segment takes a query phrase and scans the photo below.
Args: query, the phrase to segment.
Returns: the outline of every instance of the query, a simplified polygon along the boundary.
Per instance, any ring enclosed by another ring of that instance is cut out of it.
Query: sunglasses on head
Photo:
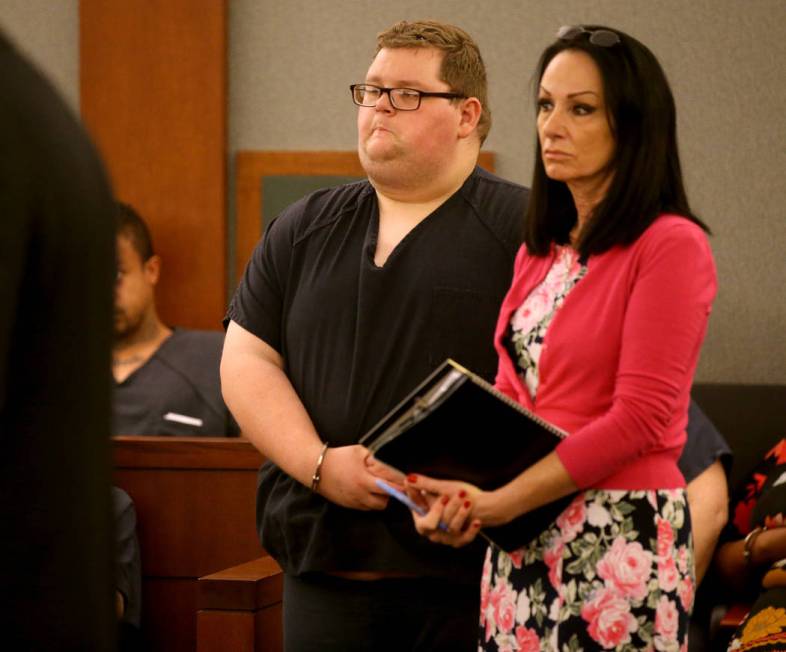
[[[557,33],[557,39],[565,41],[572,41],[577,39],[587,33],[589,42],[594,45],[602,47],[611,47],[620,43],[620,37],[616,32],[606,29],[589,30],[580,25],[574,26],[561,26]]]

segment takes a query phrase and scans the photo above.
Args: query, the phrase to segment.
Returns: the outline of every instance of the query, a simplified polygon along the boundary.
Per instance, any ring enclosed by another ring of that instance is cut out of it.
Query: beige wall
[[[78,0],[0,0],[0,29],[29,57],[46,73],[74,110],[78,110],[79,105],[78,14]]]
[[[595,0],[488,0],[404,0],[384,5],[376,0],[232,0],[230,11],[230,153],[240,149],[352,149],[355,145],[354,113],[346,86],[363,78],[373,50],[375,33],[401,18],[435,17],[465,27],[478,40],[489,68],[494,125],[486,147],[498,153],[498,173],[525,184],[531,171],[533,139],[530,80],[536,57],[559,25],[586,22],[604,23],[623,29],[645,42],[660,59],[671,81],[677,102],[683,163],[693,207],[711,226],[721,286],[698,374],[700,380],[786,383],[786,303],[782,277],[786,277],[786,184],[783,179],[786,163],[786,88],[782,80],[786,49],[786,3],[782,0]],[[47,69],[75,105],[77,96],[77,0],[0,0],[0,24]]]

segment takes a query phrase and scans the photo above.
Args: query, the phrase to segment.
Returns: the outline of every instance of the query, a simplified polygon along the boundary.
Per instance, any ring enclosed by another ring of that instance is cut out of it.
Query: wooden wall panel
[[[229,649],[238,652],[254,652],[255,633],[254,612],[199,612],[197,623],[197,652],[224,652]]]
[[[142,629],[148,652],[193,652],[197,647],[197,629],[196,625],[198,597],[198,580],[191,578],[147,578],[143,583],[142,598]]]
[[[106,161],[118,197],[134,205],[151,226],[157,251],[164,260],[158,299],[163,320],[174,325],[219,329],[226,302],[227,0],[80,0],[80,91],[82,116]]]
[[[264,553],[259,543],[255,522],[257,472],[263,461],[262,455],[244,438],[212,438],[119,436],[113,438],[115,483],[126,491],[134,501],[138,518],[138,534],[144,562],[143,574],[147,576],[196,578],[258,557]],[[154,553],[145,558],[145,551]]]

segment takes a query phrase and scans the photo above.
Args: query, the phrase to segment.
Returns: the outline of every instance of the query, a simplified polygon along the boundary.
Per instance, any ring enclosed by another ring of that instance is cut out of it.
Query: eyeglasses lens
[[[589,39],[590,43],[602,47],[610,47],[619,43],[620,39],[617,33],[607,30],[598,30],[591,33]]]
[[[391,100],[394,107],[404,110],[413,110],[419,108],[420,100],[420,95],[417,91],[406,89],[393,89],[390,93]]]
[[[380,94],[379,90],[375,88],[362,85],[357,85],[352,88],[354,102],[361,106],[374,106],[379,98]]]

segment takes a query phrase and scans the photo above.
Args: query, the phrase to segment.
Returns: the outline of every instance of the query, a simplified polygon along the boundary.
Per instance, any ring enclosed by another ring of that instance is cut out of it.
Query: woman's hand
[[[414,523],[418,532],[433,542],[458,547],[465,546],[475,539],[482,524],[481,520],[474,515],[474,509],[484,493],[476,487],[465,482],[438,480],[420,475],[408,475],[406,481],[406,492],[413,501],[427,511],[423,516],[412,513]]]

